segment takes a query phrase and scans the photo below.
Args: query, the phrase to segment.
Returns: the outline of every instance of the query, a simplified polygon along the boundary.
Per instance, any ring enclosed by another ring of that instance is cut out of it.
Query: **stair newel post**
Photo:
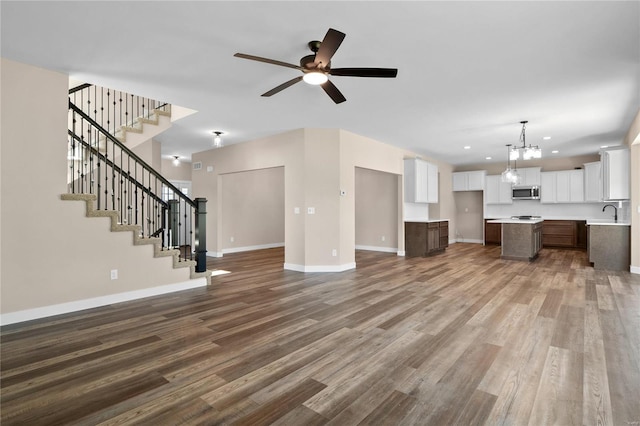
[[[206,255],[207,251],[206,246],[206,208],[207,198],[196,198],[195,201],[196,205],[195,220],[195,242],[196,264],[195,272],[206,272]]]
[[[179,211],[178,200],[174,199],[168,201],[168,212],[169,222],[168,226],[169,230],[169,241],[168,243],[169,247],[174,247],[178,246],[178,231]]]

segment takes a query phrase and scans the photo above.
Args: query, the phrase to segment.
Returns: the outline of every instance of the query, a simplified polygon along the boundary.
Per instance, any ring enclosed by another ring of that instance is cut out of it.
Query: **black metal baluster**
[[[91,141],[90,148],[94,148],[89,150],[89,194],[95,194],[94,181],[94,158],[93,149],[95,149],[95,140],[98,135],[97,130],[90,132],[93,136]]]
[[[97,183],[98,181],[97,188],[97,210],[100,210],[101,206],[101,201],[103,194],[102,195],[101,180],[101,167],[100,154],[96,157],[98,158],[97,171]],[[98,140],[98,151],[99,149],[99,138]],[[106,168],[106,164],[105,162],[105,166]]]
[[[127,219],[129,224],[133,224],[132,211],[131,200],[132,202],[132,188],[131,165],[131,158],[128,154],[127,165],[127,177],[128,181],[127,194],[127,213],[128,219]]]
[[[103,127],[105,127],[104,124],[104,87],[101,87],[100,104],[101,119],[99,124]]]
[[[111,103],[111,91],[109,88],[107,91],[107,101],[106,105],[107,113],[107,125],[104,129],[108,132],[110,131],[111,119],[110,107]],[[105,142],[105,149],[107,145],[106,139]]]
[[[123,158],[123,151],[119,150],[120,165],[118,175],[119,179],[118,186],[118,209],[120,217],[120,223],[124,225],[123,208],[123,194],[122,190],[123,186],[123,179],[122,170],[123,162],[122,164]]]
[[[116,178],[115,173],[115,167],[114,169],[116,159],[115,150],[116,145],[112,143],[112,164],[111,168],[112,172],[111,183],[111,190],[112,210],[115,211],[116,209],[116,200],[115,193],[116,195],[115,182]]]
[[[72,127],[71,141],[71,148],[70,170],[71,189],[71,193],[75,193],[75,156],[76,142],[75,138],[76,134],[76,114],[74,110],[72,113],[72,124],[71,122]],[[75,98],[75,92],[74,95]]]
[[[193,207],[189,206],[189,260],[193,260],[193,248],[194,250],[193,241]]]
[[[150,236],[152,232],[151,227],[151,218],[153,214],[153,212],[151,207],[152,197],[151,198],[152,191],[151,172],[149,169],[148,174],[148,182],[147,195],[148,193],[147,200],[147,216],[146,220],[147,226],[147,236]]]
[[[123,95],[121,90],[119,93],[119,120],[118,127],[121,131],[121,128],[123,124],[123,110],[122,106],[123,98],[122,100]]]
[[[141,214],[140,218],[141,222],[141,228],[144,236],[144,218],[145,210],[144,212],[145,196],[146,196],[145,191],[141,190],[141,201],[140,199],[141,207]],[[144,188],[144,172],[142,169],[141,173],[141,177],[142,183],[141,181],[142,187],[140,188]]]

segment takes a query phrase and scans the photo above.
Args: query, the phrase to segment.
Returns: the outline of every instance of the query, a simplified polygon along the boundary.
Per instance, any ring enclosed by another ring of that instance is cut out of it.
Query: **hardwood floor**
[[[222,259],[211,259],[209,267],[230,270],[230,274],[213,277],[213,286],[1,328],[1,420],[3,425],[106,424],[171,424],[386,425],[557,424],[640,425],[640,276],[631,274],[596,271],[588,265],[584,251],[543,249],[534,263],[500,260],[500,247],[457,243],[433,258],[404,258],[391,254],[361,251],[356,254],[357,270],[340,273],[302,273],[282,270],[283,249],[225,255]]]

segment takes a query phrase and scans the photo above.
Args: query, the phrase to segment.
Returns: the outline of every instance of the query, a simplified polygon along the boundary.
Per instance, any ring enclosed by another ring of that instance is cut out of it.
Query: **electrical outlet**
[[[386,237],[384,236],[383,237],[382,235],[381,240],[383,243],[386,239]]]
[[[232,242],[232,244],[235,240],[235,239],[232,235],[230,238],[230,242]]]
[[[294,207],[294,214],[300,214],[300,208],[298,207]]]
[[[110,276],[111,280],[117,280],[118,278],[118,270],[116,269],[114,269],[110,271]]]
[[[310,215],[315,214],[315,208],[313,207],[308,207],[307,213]]]
[[[335,257],[337,256],[337,249],[333,249],[332,252],[332,256]]]

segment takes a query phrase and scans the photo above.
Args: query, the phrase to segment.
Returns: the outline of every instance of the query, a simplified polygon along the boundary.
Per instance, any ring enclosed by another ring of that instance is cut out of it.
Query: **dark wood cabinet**
[[[501,224],[497,223],[487,223],[490,219],[485,219],[485,244],[494,244],[501,245]]]
[[[422,257],[432,255],[443,251],[448,245],[448,221],[439,221],[437,222],[405,222],[405,255],[408,257]]]
[[[405,255],[408,257],[422,257],[427,255],[427,223],[415,222],[405,222]]]
[[[545,220],[543,226],[543,246],[548,247],[553,247],[576,248],[586,249],[587,242],[586,231],[586,221],[560,220]]]
[[[439,238],[440,236],[439,245],[440,249],[444,249],[448,247],[449,235],[448,228],[449,230],[448,221],[443,221],[438,223],[440,224],[439,231]]]

